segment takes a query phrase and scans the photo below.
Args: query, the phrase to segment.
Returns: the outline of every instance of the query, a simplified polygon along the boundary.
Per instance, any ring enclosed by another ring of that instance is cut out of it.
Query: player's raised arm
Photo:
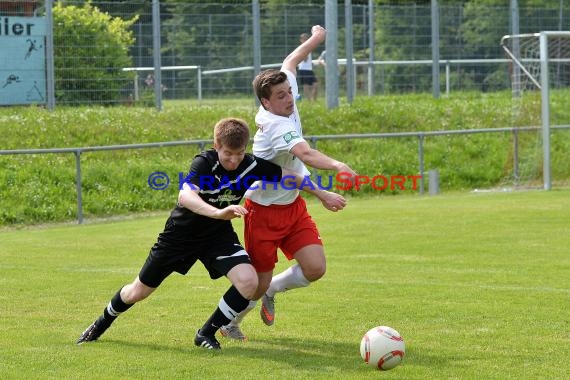
[[[198,194],[199,189],[193,189],[186,183],[183,184],[183,189],[180,190],[178,200],[179,205],[197,214],[216,219],[230,220],[237,217],[240,217],[248,213],[244,207],[237,205],[230,205],[222,209],[219,209],[203,201]]]
[[[314,25],[311,30],[311,36],[288,55],[283,61],[282,68],[287,70],[293,73],[297,73],[296,72],[297,65],[301,62],[314,50],[323,42],[325,41],[326,35],[326,29],[319,25]]]

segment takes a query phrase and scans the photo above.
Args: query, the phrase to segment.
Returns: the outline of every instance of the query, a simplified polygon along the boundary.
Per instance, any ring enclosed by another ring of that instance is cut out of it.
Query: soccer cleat
[[[198,330],[195,337],[194,342],[196,346],[205,348],[211,350],[220,350],[221,346],[214,336],[208,336],[202,335],[200,334],[200,330]]]
[[[86,342],[95,341],[105,332],[106,328],[103,328],[98,325],[98,320],[97,320],[88,327],[82,334],[77,341],[76,344],[79,345]]]
[[[220,331],[221,335],[225,337],[237,340],[246,341],[248,340],[247,336],[244,335],[241,330],[239,326],[240,325],[228,325],[220,327]]]
[[[265,293],[261,299],[262,303],[260,313],[261,318],[266,325],[270,326],[274,324],[275,310],[275,302],[274,297],[269,297]]]

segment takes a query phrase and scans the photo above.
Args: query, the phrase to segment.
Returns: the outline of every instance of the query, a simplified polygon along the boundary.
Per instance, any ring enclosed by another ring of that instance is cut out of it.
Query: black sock
[[[108,328],[119,315],[127,310],[135,304],[128,304],[124,303],[120,296],[121,288],[113,297],[97,321],[97,325],[104,329]]]
[[[213,336],[220,327],[229,323],[242,311],[249,305],[249,300],[243,297],[235,287],[231,286],[221,299],[217,308],[200,330],[200,334],[208,336]]]

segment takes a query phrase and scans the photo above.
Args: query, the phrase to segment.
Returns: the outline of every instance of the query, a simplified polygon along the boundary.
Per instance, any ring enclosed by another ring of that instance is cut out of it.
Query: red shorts
[[[244,230],[245,246],[253,265],[258,272],[266,272],[271,271],[275,268],[275,264],[278,260],[277,253],[278,247],[282,250],[288,260],[292,260],[296,252],[305,246],[314,244],[323,245],[316,224],[308,213],[304,199],[299,195],[292,204],[263,206],[246,199],[244,206],[249,212],[244,217],[245,226]]]

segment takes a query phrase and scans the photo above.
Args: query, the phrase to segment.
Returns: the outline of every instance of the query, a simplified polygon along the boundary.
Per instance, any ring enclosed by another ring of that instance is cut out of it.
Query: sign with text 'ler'
[[[46,104],[46,56],[45,47],[46,25],[45,17],[0,17],[0,105],[35,104]]]

